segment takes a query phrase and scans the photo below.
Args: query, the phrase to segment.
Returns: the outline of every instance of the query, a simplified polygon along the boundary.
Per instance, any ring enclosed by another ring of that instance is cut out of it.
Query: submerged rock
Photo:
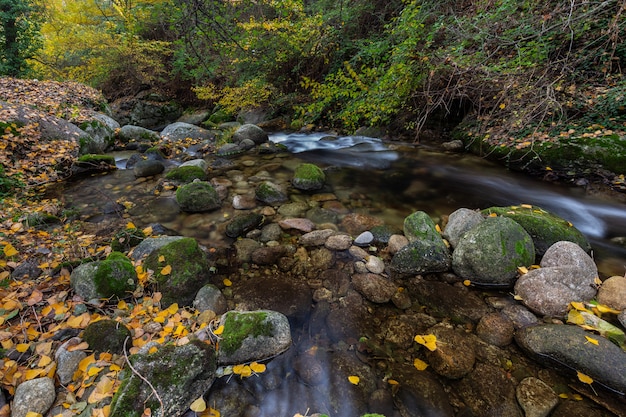
[[[293,186],[298,189],[308,191],[321,189],[324,185],[326,178],[324,172],[316,165],[308,163],[303,163],[296,168],[292,181]]]
[[[222,206],[218,194],[214,187],[210,183],[202,181],[196,181],[185,185],[178,188],[176,192],[176,200],[183,211],[192,212],[200,212],[214,210]]]

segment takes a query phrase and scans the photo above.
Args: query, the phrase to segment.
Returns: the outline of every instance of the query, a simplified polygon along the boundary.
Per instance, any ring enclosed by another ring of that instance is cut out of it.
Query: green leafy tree
[[[0,0],[0,42],[3,46],[0,50],[0,74],[17,77],[25,76],[31,70],[27,60],[32,58],[41,45],[41,41],[39,32],[41,20],[40,9],[30,0]]]

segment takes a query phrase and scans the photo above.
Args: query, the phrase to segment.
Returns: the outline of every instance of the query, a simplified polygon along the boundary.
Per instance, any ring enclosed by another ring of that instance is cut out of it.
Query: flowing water
[[[370,214],[401,231],[404,217],[420,209],[439,219],[462,207],[480,209],[496,205],[533,204],[569,220],[589,238],[601,275],[607,276],[626,273],[626,250],[609,239],[626,235],[626,204],[587,195],[582,189],[541,182],[513,172],[471,155],[445,153],[423,145],[384,143],[376,139],[361,137],[329,138],[322,135],[276,134],[271,136],[271,141],[285,145],[289,152],[280,154],[260,155],[245,154],[231,159],[232,167],[214,172],[218,177],[231,184],[231,192],[254,196],[254,185],[265,179],[288,183],[294,166],[303,161],[315,162],[326,169],[328,188],[349,211]],[[79,209],[83,218],[95,223],[101,222],[109,216],[118,216],[123,204],[138,227],[159,223],[183,235],[197,238],[203,245],[228,248],[234,241],[224,236],[223,225],[236,213],[229,204],[212,213],[180,213],[172,191],[160,190],[158,179],[135,179],[131,170],[120,169],[112,173],[85,178],[65,184],[62,192],[65,200]],[[315,389],[301,384],[291,384],[289,388],[274,389],[260,396],[255,415],[293,416],[295,410],[304,414],[307,410],[297,407],[315,403]],[[225,391],[234,390],[239,385],[221,381],[215,384]],[[260,389],[252,384],[245,387],[248,393]],[[119,166],[123,167],[124,155],[119,154]],[[284,378],[293,373],[293,369],[286,369]],[[240,401],[248,401],[240,393],[236,393]],[[327,363],[327,373],[334,372]]]

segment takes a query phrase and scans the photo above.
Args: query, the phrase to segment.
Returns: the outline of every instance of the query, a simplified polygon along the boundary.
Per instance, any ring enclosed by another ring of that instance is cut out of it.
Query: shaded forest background
[[[5,44],[0,69],[6,75],[82,82],[102,90],[109,101],[149,89],[190,106],[201,106],[234,117],[241,111],[260,107],[287,120],[294,129],[310,124],[352,132],[360,126],[384,127],[390,135],[420,140],[432,125],[444,120],[463,123],[456,128],[467,138],[475,137],[494,146],[531,150],[536,141],[558,141],[580,136],[622,138],[626,119],[626,82],[622,75],[626,62],[626,0],[591,1],[485,0],[443,1],[390,0],[280,0],[237,1],[233,0],[63,0],[0,0],[1,41]]]

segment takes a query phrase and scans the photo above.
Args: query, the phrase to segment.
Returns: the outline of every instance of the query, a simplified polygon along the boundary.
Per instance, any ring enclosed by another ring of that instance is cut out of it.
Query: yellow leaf
[[[463,281],[463,285],[465,286],[469,286],[471,285],[471,281],[466,279],[466,280]]]
[[[431,351],[433,351],[437,349],[436,342],[436,337],[433,333],[428,335],[416,335],[414,339],[417,343],[422,345],[429,349]]]
[[[31,411],[30,411],[24,416],[27,417],[42,417],[42,414]]]
[[[178,311],[179,307],[177,303],[173,303],[167,308],[167,312],[171,315],[175,314]]]
[[[524,208],[532,209],[533,207],[532,205],[528,204],[521,204],[521,207]]]
[[[23,353],[27,351],[30,345],[29,343],[21,343],[16,345],[15,350],[20,353]]]
[[[4,249],[3,250],[6,257],[10,257],[15,255],[19,253],[18,252],[10,243],[7,243],[4,247]]]
[[[45,367],[52,362],[52,358],[51,357],[46,355],[42,355],[37,365],[39,367]]]
[[[126,226],[126,229],[136,229],[135,223],[134,225],[133,223],[129,221]]]
[[[90,368],[89,366],[88,373],[87,371],[88,376],[93,376],[98,374],[103,368],[101,367],[91,366]]]
[[[171,273],[172,269],[171,265],[166,265],[166,266],[162,268],[160,272],[162,276],[163,275],[169,275]]]
[[[567,393],[561,393],[560,395],[559,393],[559,397],[565,399],[569,398],[569,397]]]
[[[546,165],[545,170],[550,171],[554,170],[550,167],[548,166],[547,166]]]
[[[580,394],[574,394],[572,395],[572,399],[573,399],[577,401],[582,401],[583,398],[582,397]]]
[[[210,407],[208,417],[220,417],[220,412],[218,410],[211,408]]]
[[[221,335],[223,333],[224,329],[224,325],[220,325],[218,328],[213,331],[213,334],[217,335]]]
[[[586,309],[583,303],[581,302],[575,302],[573,301],[569,304],[571,304],[571,306],[577,310],[581,311],[585,311]]]
[[[223,284],[227,287],[233,286],[232,285],[232,281],[227,278],[226,277],[223,281]]]
[[[399,385],[399,382],[396,380],[392,379],[388,379],[387,382],[388,384],[393,385]]]
[[[265,372],[266,368],[266,365],[257,363],[258,362],[252,362],[250,365],[251,370],[256,373],[261,373]]]
[[[43,370],[41,369],[29,369],[24,372],[24,376],[25,380],[30,380],[36,378],[40,376]]]
[[[506,106],[506,104],[505,103],[501,103],[499,106],[500,109],[504,109]]]
[[[527,268],[523,266],[518,266],[520,267],[517,267],[518,272],[523,275],[528,273],[528,269]]]
[[[354,385],[358,385],[360,381],[360,378],[358,376],[352,375],[348,377],[349,382],[353,384]]]
[[[414,367],[418,370],[421,371],[425,370],[428,366],[428,364],[418,358],[415,358],[413,363]]]
[[[158,262],[164,262],[165,260],[165,259],[164,255],[160,255],[158,259]]]
[[[153,232],[153,230],[151,226],[149,226],[147,227],[142,230],[145,235],[148,236],[152,234]]]
[[[243,367],[246,365],[240,364],[236,365],[234,365],[232,369],[234,374],[238,375],[242,373]]]
[[[599,311],[597,312],[604,313],[619,314],[622,312],[621,311],[611,308],[605,305],[599,304],[594,307]]]
[[[152,346],[148,351],[149,354],[152,354],[158,351],[158,348],[156,346]]]
[[[192,411],[196,412],[196,413],[205,411],[207,407],[205,400],[201,397],[200,397],[194,401],[189,407]]]
[[[128,305],[127,304],[124,300],[120,300],[118,303],[117,308],[121,310],[125,310],[128,309]]]
[[[108,397],[112,397],[114,393],[114,389],[113,389],[115,381],[109,378],[105,374],[100,380],[97,384],[94,390],[90,395],[88,399],[88,404],[93,404],[99,402],[104,399]]]
[[[597,339],[592,338],[588,336],[585,336],[586,340],[590,343],[595,344],[593,345],[598,345],[598,343],[599,343]]]
[[[577,374],[578,379],[582,382],[587,384],[591,384],[593,383],[593,379],[587,375],[582,373],[583,372],[578,371]]]

